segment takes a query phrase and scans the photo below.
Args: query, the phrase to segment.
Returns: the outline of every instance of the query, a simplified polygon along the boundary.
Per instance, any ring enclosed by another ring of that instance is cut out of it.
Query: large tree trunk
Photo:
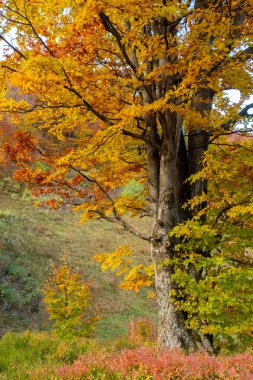
[[[178,286],[172,281],[173,269],[173,264],[169,261],[178,255],[174,248],[176,243],[173,238],[169,237],[169,232],[179,223],[187,219],[188,215],[181,207],[189,197],[193,196],[185,184],[185,180],[189,175],[189,166],[185,143],[182,131],[182,126],[180,126],[180,133],[176,132],[178,126],[178,121],[174,114],[167,111],[167,113],[159,116],[159,121],[163,129],[163,137],[160,146],[159,153],[154,147],[150,146],[148,150],[148,165],[149,187],[152,208],[153,224],[151,248],[151,252],[155,270],[155,284],[159,315],[158,338],[158,349],[171,348],[175,347],[190,350],[202,348],[212,351],[209,341],[195,332],[187,330],[185,326],[185,316],[182,312],[177,310],[170,296],[171,291]],[[190,161],[192,171],[196,172],[202,168],[201,160],[203,151],[207,148],[205,136],[200,130],[200,136],[196,140],[198,144],[193,160]],[[198,194],[203,191],[206,184],[197,185]],[[155,118],[149,129],[154,132],[156,129]]]
[[[153,226],[151,248],[151,252],[155,270],[155,285],[159,312],[158,345],[159,349],[176,347],[189,349],[191,345],[191,339],[185,328],[183,316],[177,311],[170,297],[170,293],[174,286],[171,279],[173,272],[168,260],[174,257],[173,248],[173,243],[168,236],[169,231],[180,221],[179,205],[180,183],[182,180],[178,174],[177,156],[171,133],[173,118],[168,112],[167,115],[163,115],[160,121],[163,125],[164,134],[159,154],[159,156],[152,154],[148,154],[149,190],[154,200],[154,193],[156,200],[153,206]],[[159,165],[156,163],[159,159]]]
[[[187,153],[185,138],[183,134],[182,117],[177,113],[168,111],[151,114],[147,119],[147,160],[150,212],[153,219],[151,249],[151,253],[155,271],[155,284],[159,315],[158,340],[159,349],[176,347],[190,350],[201,346],[210,349],[207,343],[199,335],[185,329],[185,315],[176,309],[170,296],[171,291],[177,287],[172,281],[173,271],[173,266],[168,260],[175,258],[175,243],[169,236],[169,232],[178,224],[192,216],[182,206],[189,198],[206,191],[206,182],[198,181],[191,190],[185,182],[189,175],[197,172],[202,169],[202,156],[208,145],[208,134],[195,126],[189,136],[188,147],[191,151]],[[165,20],[160,19],[145,28],[144,34],[163,35],[174,36],[178,33],[176,27],[168,24]],[[204,89],[197,93],[193,107],[202,114],[211,110],[213,94],[212,90]],[[166,88],[169,78],[173,84],[174,77],[168,78],[161,73],[161,81],[155,86],[156,91],[151,85],[148,92],[146,88],[143,94],[144,105],[153,102],[150,92],[154,98],[161,97]],[[166,54],[155,63],[163,67],[165,63],[170,63],[170,59]],[[147,72],[152,72],[152,67],[147,62]],[[158,132],[157,119],[162,130]],[[178,58],[174,57],[174,61]]]
[[[157,214],[153,231],[152,240],[152,257],[155,269],[155,284],[159,313],[158,344],[159,348],[168,347],[183,347],[186,333],[183,324],[183,322],[170,299],[169,295],[173,288],[171,278],[172,272],[168,260],[173,256],[168,237],[168,233],[176,222],[176,217],[177,213],[175,195],[173,183],[173,178],[175,175],[175,159],[166,158],[163,156],[161,160],[160,181],[165,183],[159,198]],[[168,187],[164,186],[167,181],[171,182]]]

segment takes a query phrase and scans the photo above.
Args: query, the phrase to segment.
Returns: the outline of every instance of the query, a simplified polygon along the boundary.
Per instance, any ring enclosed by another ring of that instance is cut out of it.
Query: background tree
[[[55,206],[73,202],[83,213],[82,220],[101,218],[117,223],[141,238],[150,242],[159,315],[158,343],[160,347],[193,347],[196,342],[211,349],[208,339],[198,334],[194,326],[184,325],[190,310],[178,310],[170,295],[179,294],[176,261],[189,252],[188,240],[197,242],[183,227],[180,233],[178,227],[197,220],[200,239],[205,238],[205,226],[210,206],[207,194],[209,177],[199,175],[203,168],[203,156],[210,143],[220,142],[217,137],[234,133],[234,124],[250,118],[249,111],[253,105],[243,106],[252,89],[252,1],[141,1],[123,0],[63,2],[12,0],[1,2],[2,39],[7,47],[5,58],[1,64],[2,89],[1,110],[12,114],[12,118],[27,130],[47,129],[61,140],[71,136],[69,148],[59,149],[58,154],[31,144],[42,156],[47,167],[22,167],[17,175],[44,187],[47,193],[57,193],[57,198],[50,202]],[[123,217],[127,213],[148,215],[151,219],[151,234],[147,236],[133,228]],[[33,104],[23,100],[19,102],[4,97],[8,86],[18,86],[21,94],[36,94],[37,101]],[[115,189],[124,186],[131,179],[141,182],[144,188],[133,196],[122,196],[115,194]],[[201,269],[214,253],[213,246],[200,244],[191,247],[201,260]],[[230,89],[239,89],[241,97],[239,104],[230,104],[224,91]],[[184,267],[183,272],[196,279],[204,270]],[[15,42],[11,41],[8,35],[15,27]],[[228,171],[233,170],[233,159],[230,158]],[[230,204],[228,208],[238,210],[238,204]],[[182,206],[187,202],[192,206],[188,209]],[[194,181],[185,181],[191,175]],[[214,158],[216,150],[208,156]],[[178,248],[186,240],[187,244]]]

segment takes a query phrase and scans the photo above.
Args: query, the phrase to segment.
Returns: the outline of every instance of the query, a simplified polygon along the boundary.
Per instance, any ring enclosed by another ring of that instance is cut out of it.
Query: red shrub
[[[184,380],[253,380],[253,356],[248,353],[231,356],[210,356],[206,353],[201,352],[188,355],[176,350],[170,350],[164,351],[162,355],[158,355],[153,348],[145,347],[131,350],[125,350],[115,353],[105,353],[89,354],[80,358],[73,365],[64,365],[59,368],[55,369],[54,378],[64,380],[93,379],[97,378],[110,379],[142,379],[173,380],[177,379]],[[43,378],[46,379],[45,372]]]

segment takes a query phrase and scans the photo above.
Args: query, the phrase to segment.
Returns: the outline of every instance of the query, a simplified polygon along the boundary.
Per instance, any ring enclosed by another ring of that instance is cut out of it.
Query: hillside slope
[[[79,224],[77,215],[68,210],[55,211],[33,207],[29,198],[25,192],[12,192],[8,189],[2,192],[0,196],[0,301],[0,335],[11,329],[21,331],[26,328],[31,329],[49,329],[48,319],[41,300],[41,290],[50,270],[52,262],[58,264],[62,255],[66,254],[69,262],[73,268],[78,268],[83,278],[91,281],[94,300],[94,307],[97,307],[102,318],[97,329],[97,338],[110,338],[118,336],[125,332],[129,321],[139,316],[155,319],[156,314],[155,301],[148,300],[144,291],[139,293],[128,292],[118,289],[118,280],[113,274],[101,272],[99,264],[95,263],[91,258],[97,253],[111,251],[121,244],[130,244],[142,261],[150,254],[147,244],[123,231],[120,227],[101,221],[95,221],[84,224]],[[147,229],[148,221],[131,220],[131,222],[138,225],[142,224],[142,228]]]

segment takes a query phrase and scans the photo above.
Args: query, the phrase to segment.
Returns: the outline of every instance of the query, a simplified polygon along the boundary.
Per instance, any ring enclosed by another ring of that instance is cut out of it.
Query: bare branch
[[[151,237],[149,237],[137,231],[131,226],[122,218],[119,216],[115,216],[116,221],[125,229],[132,234],[133,234],[141,239],[146,241],[151,242]]]
[[[134,229],[131,225],[118,214],[115,208],[115,204],[114,201],[109,194],[104,188],[101,184],[101,183],[92,177],[85,174],[80,170],[70,165],[70,168],[77,172],[78,173],[84,178],[88,181],[97,185],[100,190],[105,196],[108,199],[112,206],[113,217],[109,217],[105,215],[104,214],[101,210],[94,210],[91,212],[97,213],[101,218],[105,219],[110,222],[114,222],[119,224],[126,230],[132,234],[146,241],[151,241],[151,238]]]
[[[253,150],[250,149],[241,144],[236,143],[238,144],[221,143],[212,143],[214,142],[208,144],[210,144],[220,146],[218,147],[222,146],[235,147],[244,149],[252,153],[253,153]]]
[[[14,72],[18,72],[18,71],[10,67],[5,65],[1,65],[1,68],[4,68],[10,71]]]
[[[253,109],[253,103],[246,105],[239,113],[239,115],[243,117],[247,116],[249,117],[253,117],[253,114],[248,114],[248,111],[251,109]]]
[[[27,60],[27,57],[18,49],[14,46],[4,37],[2,36],[4,35],[0,35],[0,39],[1,39],[12,49],[17,53],[24,59]]]

